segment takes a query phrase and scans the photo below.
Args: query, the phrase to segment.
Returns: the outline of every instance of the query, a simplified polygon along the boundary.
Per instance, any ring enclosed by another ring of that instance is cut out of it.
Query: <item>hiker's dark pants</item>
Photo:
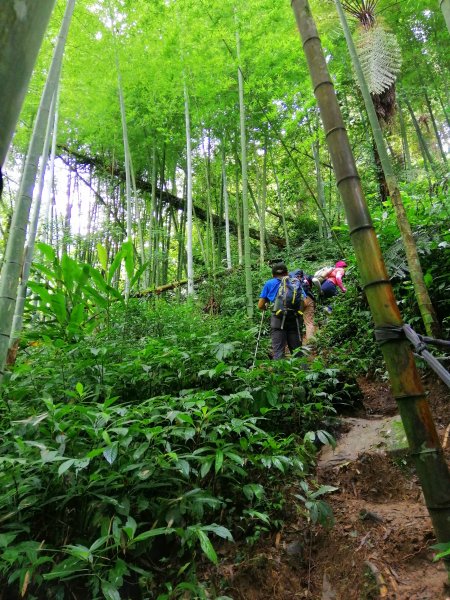
[[[337,286],[332,282],[328,280],[325,280],[321,287],[322,293],[324,298],[329,298],[337,295],[338,293]]]
[[[301,339],[300,334],[301,328],[301,324],[295,316],[286,316],[283,323],[283,319],[272,314],[271,319],[271,335],[273,350],[273,360],[283,359],[285,356],[285,347],[288,346],[291,353],[301,346]]]

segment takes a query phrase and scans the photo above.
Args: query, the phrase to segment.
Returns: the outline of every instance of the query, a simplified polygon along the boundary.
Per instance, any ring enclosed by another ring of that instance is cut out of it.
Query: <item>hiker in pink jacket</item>
[[[337,261],[333,270],[327,275],[325,280],[321,286],[321,290],[324,298],[329,298],[334,296],[338,294],[338,286],[343,293],[345,293],[346,289],[343,284],[342,280],[345,274],[345,269],[348,265],[343,261]]]

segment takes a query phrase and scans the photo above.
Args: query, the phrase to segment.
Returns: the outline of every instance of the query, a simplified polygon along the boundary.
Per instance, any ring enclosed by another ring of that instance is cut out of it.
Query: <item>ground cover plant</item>
[[[324,370],[320,362],[309,365],[301,359],[273,364],[262,361],[250,370],[257,327],[242,328],[243,314],[225,318],[206,316],[195,303],[176,305],[159,298],[153,304],[134,300],[125,308],[118,303],[112,308],[114,327],[97,321],[95,337],[88,331],[76,343],[59,334],[61,322],[55,325],[57,335],[49,336],[49,323],[35,326],[3,394],[1,456],[1,495],[3,532],[1,536],[1,577],[10,597],[64,598],[69,588],[81,598],[158,597],[168,583],[181,596],[187,585],[195,585],[195,565],[201,554],[216,563],[215,546],[222,540],[255,540],[264,532],[280,526],[283,520],[283,490],[279,483],[280,474],[286,482],[305,478],[314,460],[316,446],[333,440],[324,429],[334,414],[333,395],[339,376],[338,370]]]
[[[326,541],[333,519],[325,496],[335,491],[328,481],[315,484],[315,452],[339,430],[335,414],[353,411],[367,389],[384,404],[390,377],[427,506],[443,506],[434,531],[443,553],[450,537],[450,476],[421,380],[428,370],[403,340],[374,341],[374,329],[411,324],[417,332],[443,338],[450,336],[449,73],[448,37],[450,1],[410,0],[392,8],[387,0],[291,0],[43,0],[3,0],[0,22],[0,364],[0,599],[155,599],[232,597],[231,572],[219,568],[224,556],[232,567],[258,558],[256,548],[274,537],[276,547],[294,513],[310,546],[316,535]],[[269,314],[257,314],[258,295],[276,262],[312,274],[343,259],[347,264],[343,291],[329,301],[317,296],[315,319],[318,330],[310,344],[280,361],[272,361]],[[444,350],[438,360],[448,365]]]

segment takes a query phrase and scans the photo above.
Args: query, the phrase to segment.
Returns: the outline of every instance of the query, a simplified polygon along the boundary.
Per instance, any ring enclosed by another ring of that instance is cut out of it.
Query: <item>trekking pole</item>
[[[253,363],[251,368],[254,368],[256,360],[257,353],[259,345],[260,337],[261,337],[262,329],[265,313],[265,311],[262,311],[262,313],[260,325],[257,339],[255,351],[254,356]]]

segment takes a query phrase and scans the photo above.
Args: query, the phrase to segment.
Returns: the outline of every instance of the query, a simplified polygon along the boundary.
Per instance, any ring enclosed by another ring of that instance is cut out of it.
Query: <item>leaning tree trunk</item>
[[[240,118],[241,152],[242,186],[242,213],[244,245],[244,267],[246,290],[246,296],[247,314],[249,318],[253,317],[253,297],[251,271],[251,253],[249,229],[248,190],[247,159],[246,138],[245,113],[243,78],[241,67],[240,48],[240,39],[239,32],[236,28],[236,43],[238,66],[238,78],[239,96]]]
[[[19,282],[21,273],[26,234],[30,210],[38,166],[44,143],[44,138],[52,100],[58,83],[68,31],[76,0],[68,0],[63,20],[46,82],[36,117],[27,156],[24,167],[13,215],[0,278],[0,385],[3,379],[5,365],[10,338]]]
[[[430,410],[408,341],[403,337],[395,336],[395,331],[403,325],[386,269],[377,237],[371,219],[349,141],[328,69],[318,33],[307,0],[293,0],[292,4],[307,60],[328,144],[339,191],[345,208],[351,236],[364,288],[376,327],[384,334],[384,342],[381,347],[390,377],[393,394],[397,401],[401,417],[428,508],[438,540],[444,543],[450,542],[450,476]]]
[[[448,30],[450,34],[450,0],[440,0],[440,6],[446,22]]]
[[[187,254],[187,263],[188,295],[193,295],[194,291],[193,247],[193,212],[192,189],[192,160],[191,137],[190,117],[189,106],[189,95],[186,80],[184,86],[185,108],[186,145],[186,160],[187,164],[186,168],[187,182],[187,200],[186,204],[187,216],[187,226],[186,230],[187,240],[186,248]]]
[[[0,168],[3,164],[19,115],[32,72],[44,34],[56,0],[23,0],[19,2],[15,0],[2,0],[0,15],[0,110]]]
[[[419,257],[409,221],[403,204],[399,187],[386,147],[382,132],[368,87],[361,66],[340,0],[335,0],[335,2],[344,32],[352,62],[357,76],[371,126],[376,146],[396,216],[397,224],[400,230],[404,246],[412,283],[415,291],[417,301],[427,335],[434,337],[439,337],[440,333],[439,323],[425,284]]]

